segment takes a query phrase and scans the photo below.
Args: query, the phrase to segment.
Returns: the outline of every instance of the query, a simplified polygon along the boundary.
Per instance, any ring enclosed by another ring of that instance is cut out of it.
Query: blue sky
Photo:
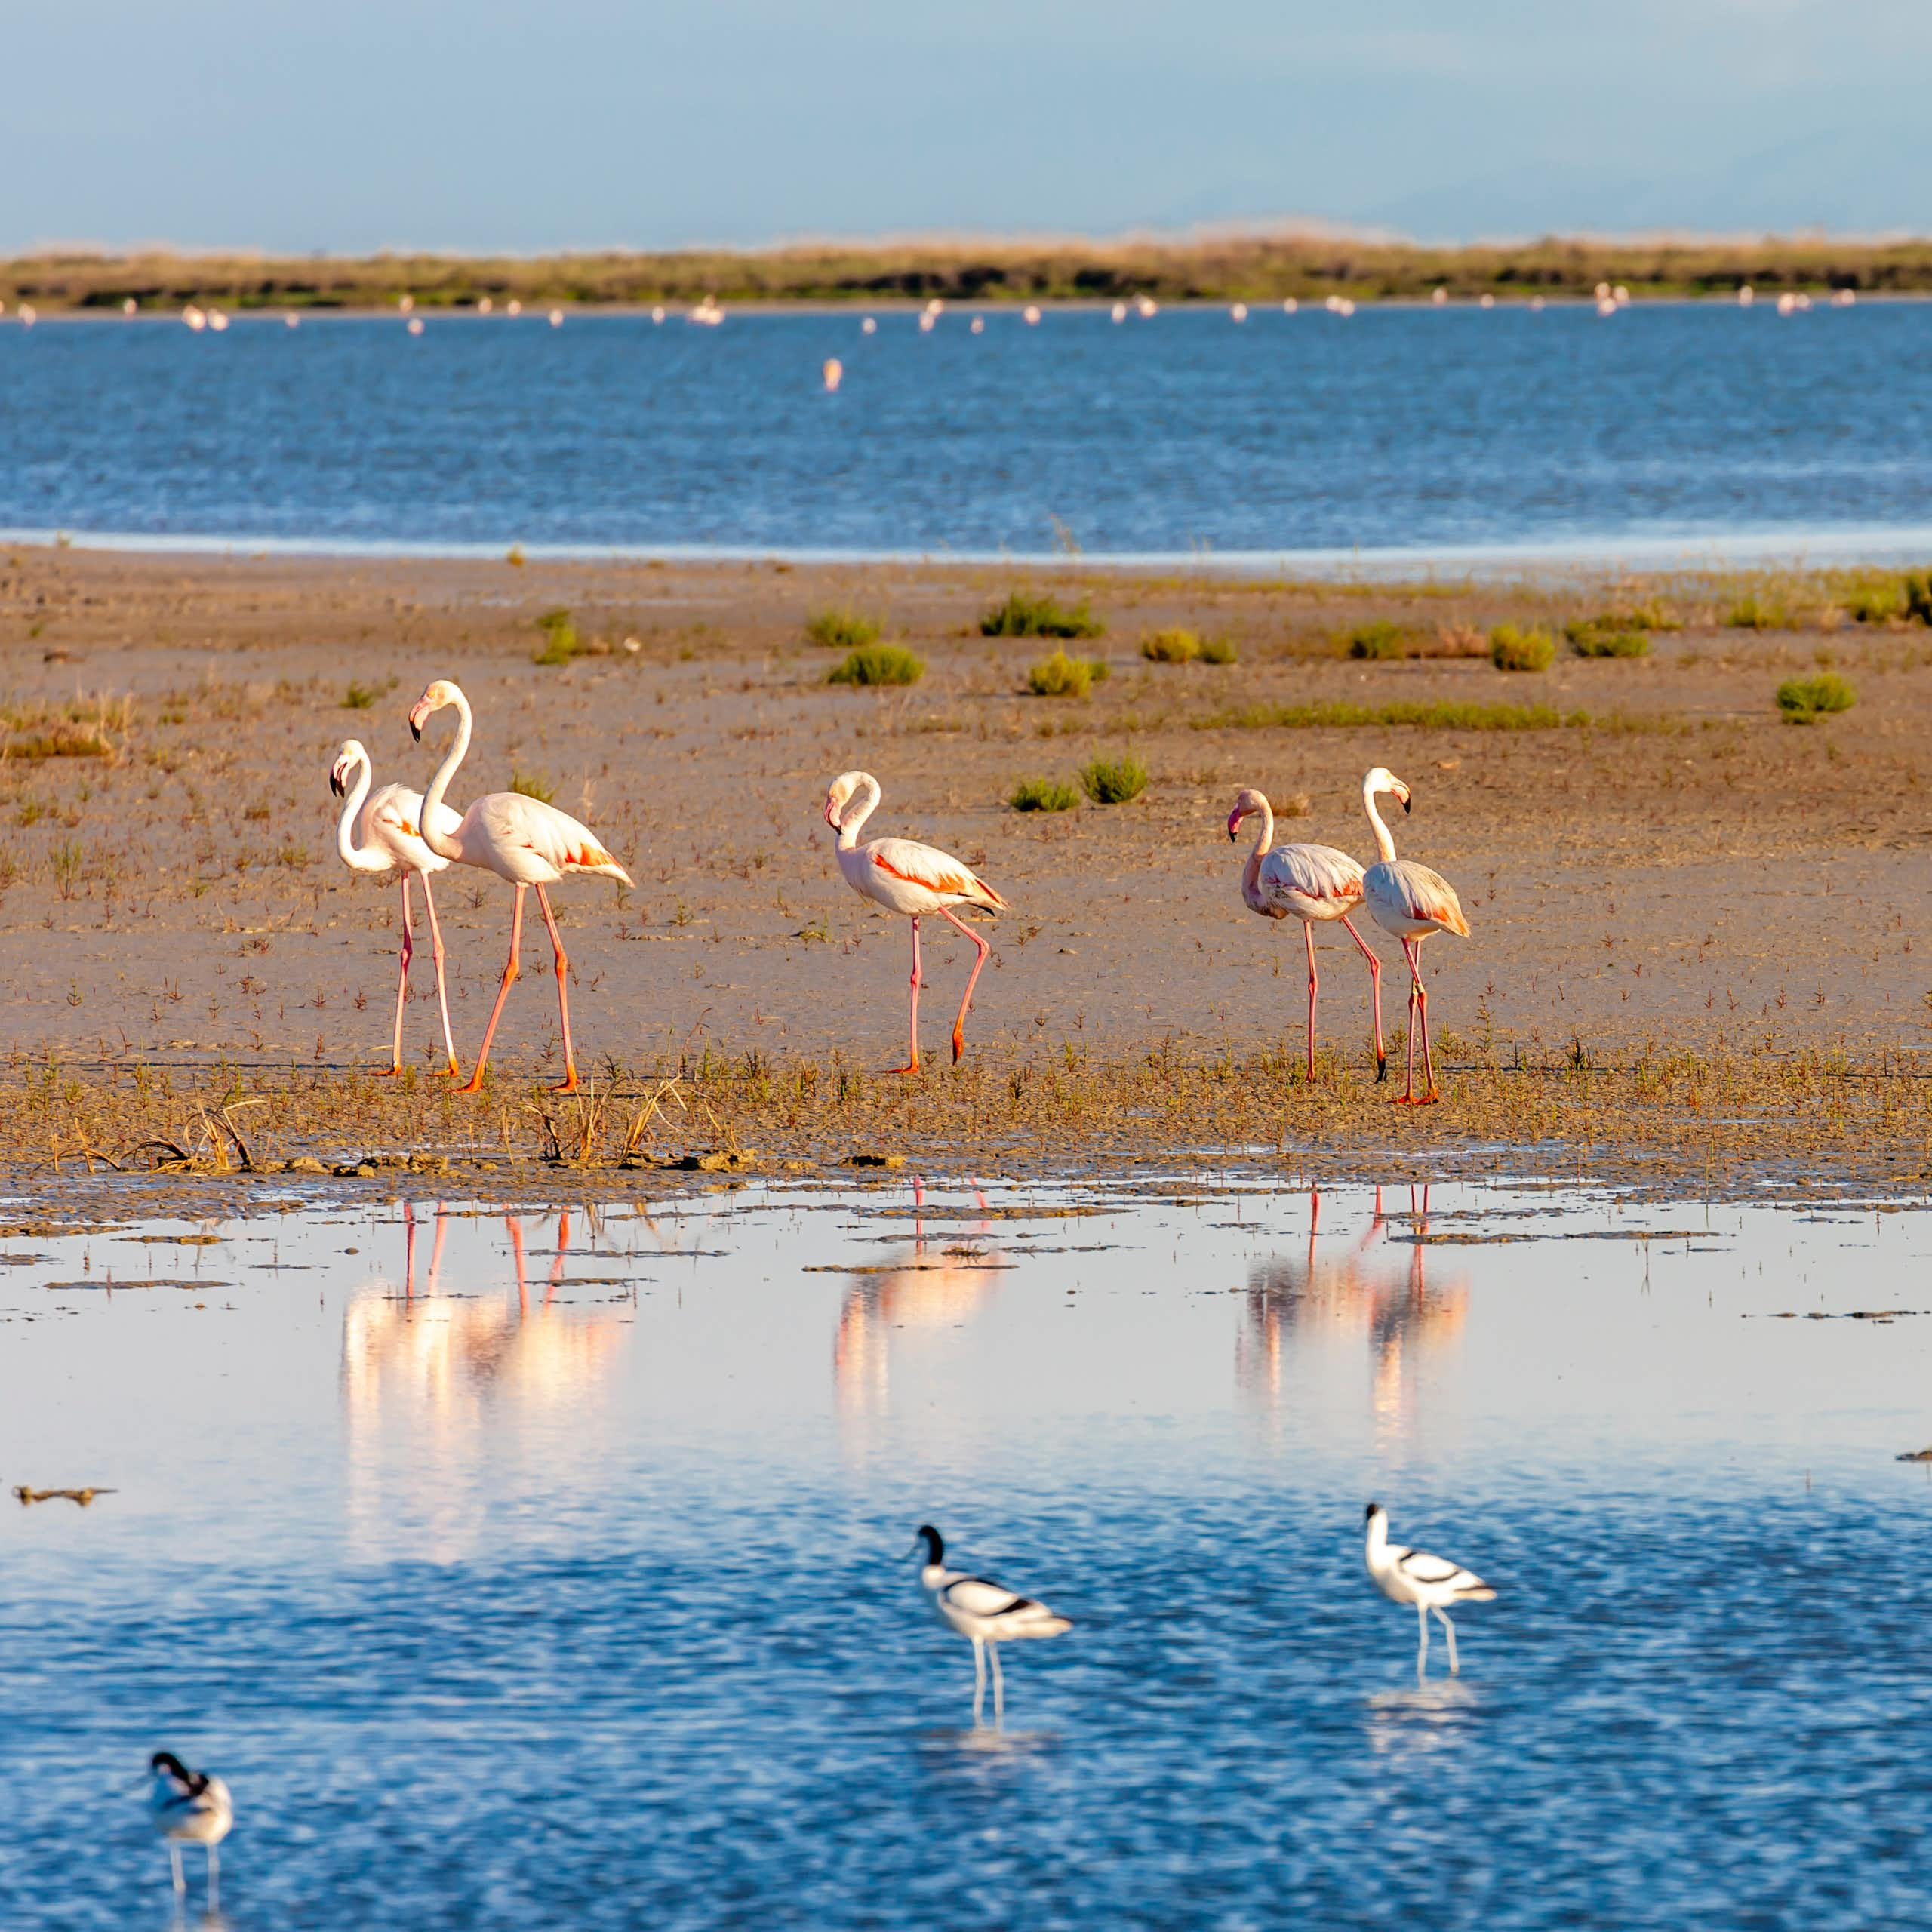
[[[1932,4],[1904,0],[1382,0],[1372,8],[1295,0],[978,0],[971,7],[868,0],[834,7],[756,0],[66,0],[14,11],[6,28],[10,100],[0,122],[0,249],[57,240],[353,251],[386,246],[518,251],[933,231],[1092,232],[1306,216],[1444,238],[1564,229],[1932,229],[1932,141],[1924,134],[1921,78],[1932,62]]]

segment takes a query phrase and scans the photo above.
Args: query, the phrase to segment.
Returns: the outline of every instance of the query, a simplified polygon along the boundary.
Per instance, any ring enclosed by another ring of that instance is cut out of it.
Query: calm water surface
[[[371,549],[824,552],[1050,552],[1064,539],[1093,555],[1308,559],[1592,552],[1675,561],[1715,546],[1874,556],[1932,549],[1932,303],[1871,303],[1780,318],[1769,306],[1647,304],[1603,321],[1587,307],[1361,310],[1351,319],[1260,308],[1240,327],[1223,309],[1175,311],[1116,327],[1101,312],[1054,312],[1036,328],[1000,312],[977,337],[956,312],[926,336],[903,313],[863,337],[858,315],[734,315],[715,330],[637,316],[432,318],[419,339],[395,319],[242,318],[219,337],[160,320],[0,327],[0,529]],[[825,394],[819,370],[829,355],[846,364],[843,389]]]
[[[1923,1212],[1623,1207],[1534,1189],[1349,1190],[1300,1192],[1164,1183],[1133,1194],[909,1184],[837,1194],[770,1186],[563,1217],[433,1204],[13,1241],[0,1297],[0,1472],[7,1483],[115,1484],[87,1511],[53,1502],[0,1517],[0,1694],[10,1795],[0,1820],[0,1924],[115,1929],[171,1922],[165,1863],[143,1810],[146,1755],[162,1743],[229,1777],[239,1813],[224,1859],[223,1923],[240,1928],[998,1925],[1866,1927],[1926,1924],[1927,1479],[1893,1457],[1925,1441],[1932,1314],[1842,1317],[1932,1307],[1932,1223]],[[970,1651],[932,1616],[903,1552],[924,1519],[946,1530],[958,1561],[1038,1593],[1077,1620],[1067,1637],[1012,1650],[1004,1729],[973,1726]],[[1398,1534],[1479,1567],[1503,1594],[1461,1614],[1463,1675],[1417,1683],[1413,1617],[1375,1595],[1360,1564],[1361,1509],[1386,1500]]]

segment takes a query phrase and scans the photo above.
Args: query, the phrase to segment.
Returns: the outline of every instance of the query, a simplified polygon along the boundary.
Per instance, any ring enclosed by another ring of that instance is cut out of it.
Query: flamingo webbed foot
[[[919,1061],[915,1058],[902,1065],[888,1068],[882,1070],[883,1074],[888,1075],[899,1075],[917,1074],[921,1070]]]

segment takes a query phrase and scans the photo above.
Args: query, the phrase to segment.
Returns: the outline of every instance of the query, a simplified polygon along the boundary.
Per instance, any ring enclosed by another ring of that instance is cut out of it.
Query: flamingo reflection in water
[[[991,1298],[1001,1273],[1012,1265],[986,1242],[991,1220],[982,1217],[966,1238],[946,1240],[934,1253],[925,1236],[924,1181],[914,1180],[915,1238],[909,1251],[856,1278],[841,1306],[834,1346],[834,1377],[841,1411],[853,1417],[881,1413],[887,1407],[892,1332],[957,1329]],[[981,1192],[974,1197],[983,1217],[992,1213]]]
[[[556,1305],[571,1242],[571,1213],[559,1213],[554,1259],[539,1302],[533,1307],[521,1219],[505,1216],[515,1264],[516,1297],[451,1295],[440,1285],[450,1216],[438,1206],[423,1292],[417,1294],[418,1219],[405,1205],[403,1288],[380,1278],[352,1299],[343,1319],[343,1384],[349,1451],[349,1513],[357,1541],[426,1539],[432,1556],[457,1554],[479,1531],[485,1498],[478,1476],[491,1424],[506,1413],[525,1423],[577,1415],[611,1371],[627,1331],[620,1315]]]
[[[1412,1357],[1438,1348],[1458,1334],[1466,1317],[1469,1291],[1466,1275],[1432,1286],[1426,1279],[1424,1242],[1417,1240],[1401,1267],[1372,1265],[1369,1254],[1392,1219],[1377,1186],[1370,1226],[1351,1250],[1324,1257],[1318,1251],[1321,1196],[1312,1189],[1306,1259],[1281,1256],[1251,1267],[1236,1349],[1236,1380],[1250,1396],[1272,1412],[1280,1404],[1284,1343],[1291,1331],[1300,1331],[1306,1340],[1321,1334],[1360,1333],[1368,1340],[1372,1366],[1372,1405],[1377,1423],[1399,1428],[1409,1403]],[[1418,1236],[1428,1233],[1429,1186],[1411,1186],[1408,1218]]]

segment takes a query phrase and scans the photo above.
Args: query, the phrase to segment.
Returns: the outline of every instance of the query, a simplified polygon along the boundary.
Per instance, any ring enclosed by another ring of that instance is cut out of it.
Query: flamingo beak
[[[420,742],[422,734],[422,721],[429,714],[425,705],[419,701],[409,713],[409,724],[414,740]]]
[[[1230,814],[1227,823],[1227,835],[1231,843],[1238,837],[1238,829],[1244,815],[1242,809],[1238,808]]]
[[[339,797],[343,795],[344,789],[341,767],[339,763],[332,767],[330,776],[330,786],[332,793]]]
[[[828,795],[824,812],[825,820],[828,825],[836,830],[838,826],[837,811],[837,801],[833,797]]]
[[[1401,804],[1406,816],[1411,810],[1410,795],[1406,790],[1401,795]]]

